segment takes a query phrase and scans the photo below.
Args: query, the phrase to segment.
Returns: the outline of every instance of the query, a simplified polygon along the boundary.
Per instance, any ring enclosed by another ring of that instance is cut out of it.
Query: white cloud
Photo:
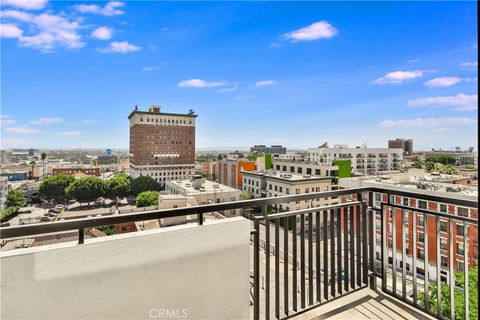
[[[429,87],[447,87],[452,86],[458,83],[462,80],[462,78],[454,76],[452,77],[441,77],[435,78],[425,82],[424,84]]]
[[[76,5],[75,4],[74,9],[82,13],[89,13],[98,14],[106,16],[109,16],[120,15],[124,13],[123,11],[118,9],[119,8],[123,7],[125,4],[122,2],[114,1],[110,1],[112,2],[109,2],[103,7],[93,4],[88,5],[86,4],[82,4]]]
[[[76,123],[74,124],[81,125],[89,125],[94,124],[98,122],[96,119],[87,119],[79,121]]]
[[[463,62],[459,64],[459,67],[465,69],[471,69],[473,70],[478,68],[478,62],[476,61],[474,62]]]
[[[12,126],[17,124],[17,121],[13,119],[9,116],[5,115],[0,115],[0,125],[1,127]]]
[[[124,42],[111,42],[108,47],[99,50],[100,52],[105,53],[110,53],[114,52],[119,53],[126,53],[138,51],[142,49],[142,47],[131,44],[126,41],[122,41]]]
[[[259,81],[255,83],[255,87],[259,87],[270,86],[276,84],[277,82],[273,80],[261,80],[263,81]]]
[[[37,49],[46,52],[51,51],[59,47],[63,47],[67,49],[75,49],[83,47],[85,43],[81,41],[81,37],[77,30],[80,29],[80,24],[76,21],[71,21],[61,16],[45,13],[38,15],[25,16],[23,12],[16,12],[14,13],[10,11],[9,16],[11,18],[23,21],[29,17],[28,22],[31,35],[23,35],[18,38],[20,45]]]
[[[60,135],[65,136],[76,136],[80,134],[80,132],[78,131],[64,131],[60,133]]]
[[[464,82],[468,83],[473,82],[478,82],[478,78],[476,77],[474,78],[464,78]]]
[[[11,19],[23,22],[29,22],[33,19],[34,15],[31,14],[23,11],[15,10],[3,10],[1,11],[0,11],[2,19]]]
[[[178,86],[182,88],[200,88],[217,87],[222,86],[226,83],[222,82],[209,82],[205,80],[199,79],[187,79],[189,80],[184,80],[180,82],[179,82]]]
[[[48,117],[41,117],[43,118],[39,118],[33,121],[31,121],[31,124],[36,125],[49,125],[63,122],[63,120],[62,118]]]
[[[258,95],[239,95],[235,97],[234,98],[235,101],[242,100],[250,100],[258,98]]]
[[[400,84],[406,81],[414,79],[420,77],[424,75],[424,71],[416,70],[412,71],[396,71],[388,73],[382,77],[372,82],[375,84]]]
[[[49,1],[47,0],[2,0],[2,5],[5,6],[9,6],[16,7],[28,10],[34,10],[43,9],[47,3]]]
[[[12,24],[2,24],[4,23],[0,24],[0,34],[2,38],[20,38],[23,32],[21,29],[16,26]]]
[[[166,62],[162,62],[160,65],[150,66],[144,67],[140,70],[145,72],[158,70],[166,66],[167,64]]]
[[[436,128],[429,130],[429,131],[433,133],[448,132],[453,131],[456,129],[452,128],[439,127],[437,128]]]
[[[112,38],[113,34],[113,29],[108,27],[99,27],[92,32],[91,36],[97,39],[104,40],[108,40]]]
[[[309,41],[332,38],[334,36],[338,34],[338,30],[332,26],[329,22],[325,21],[320,21],[312,24],[308,26],[283,34],[284,38],[292,42]]]
[[[476,110],[478,106],[478,95],[474,94],[472,95],[468,95],[461,93],[455,96],[441,96],[420,98],[411,100],[408,101],[407,105],[411,107],[454,107],[454,111],[463,111]]]
[[[233,87],[229,87],[218,90],[217,92],[221,93],[232,92],[237,90],[239,88],[236,86],[231,86]]]
[[[272,42],[274,43],[270,43],[269,47],[272,48],[278,48],[282,47],[282,45],[276,42]]]
[[[36,134],[40,132],[39,130],[27,127],[28,126],[20,126],[18,127],[10,127],[4,128],[4,131],[7,132],[17,134]]]
[[[419,61],[419,59],[409,59],[411,60],[407,60],[406,63],[414,63]]]
[[[408,119],[392,120],[388,119],[376,125],[381,128],[406,127],[443,127],[456,126],[469,125],[477,123],[476,119],[469,118],[463,117],[450,117],[446,118],[422,118]]]

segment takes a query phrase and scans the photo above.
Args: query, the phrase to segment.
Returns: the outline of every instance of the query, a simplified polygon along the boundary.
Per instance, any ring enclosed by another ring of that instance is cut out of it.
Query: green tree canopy
[[[435,168],[435,163],[430,161],[427,161],[425,164],[426,171],[428,172],[432,172]]]
[[[73,176],[65,174],[59,174],[57,175],[51,176],[44,179],[40,184],[39,191],[42,196],[48,199],[62,200],[66,197],[65,190],[69,185],[75,181],[75,179]]]
[[[416,161],[412,164],[412,168],[419,169],[423,168],[421,167],[423,166],[419,163],[421,162]]]
[[[93,176],[78,178],[65,189],[66,195],[70,198],[76,199],[78,202],[92,201],[96,199],[105,195],[105,184],[103,180],[97,177]]]
[[[455,164],[455,158],[451,156],[445,155],[440,155],[436,156],[430,156],[425,160],[429,162],[440,163],[444,165],[450,164],[453,165]]]
[[[127,196],[130,192],[131,184],[131,179],[126,173],[121,173],[105,181],[105,193],[107,197],[123,197]]]
[[[253,195],[249,192],[245,191],[240,194],[240,200],[248,200],[253,199]]]
[[[159,192],[157,191],[144,191],[137,195],[136,202],[137,207],[157,206],[159,202]]]
[[[7,208],[8,207],[22,207],[25,205],[26,201],[26,199],[23,193],[18,191],[10,191],[7,196],[6,201]]]
[[[470,319],[478,319],[478,269],[476,264],[469,271],[468,293],[469,303],[469,313]],[[465,278],[463,272],[455,272],[455,280],[457,288],[454,291],[455,319],[457,320],[461,320],[465,319],[465,298],[464,291],[458,289],[460,288],[465,289]],[[441,283],[441,314],[445,317],[450,318],[450,290],[448,285]],[[433,282],[429,284],[429,306],[435,313],[437,309],[437,284]],[[420,304],[425,305],[425,297],[424,292],[419,292],[418,297]]]
[[[134,179],[132,180],[131,185],[131,193],[135,196],[136,196],[145,191],[157,191],[160,189],[160,185],[152,178],[148,176],[141,176]]]

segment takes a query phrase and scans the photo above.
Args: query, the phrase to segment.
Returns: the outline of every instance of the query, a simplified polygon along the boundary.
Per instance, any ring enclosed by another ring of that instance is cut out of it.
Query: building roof
[[[265,177],[273,179],[295,183],[299,183],[315,181],[325,181],[335,179],[335,177],[322,176],[306,175],[278,172],[273,170],[263,171],[257,171],[251,172],[242,170],[242,174],[247,175],[251,175],[259,177]]]
[[[176,116],[193,117],[195,118],[199,115],[193,114],[186,114],[174,113],[156,112],[141,111],[137,111],[133,110],[129,115],[128,118],[129,119],[135,114],[157,115]]]
[[[183,180],[174,180],[166,182],[167,186],[172,185],[180,189],[188,195],[203,194],[213,193],[232,192],[239,191],[238,189],[219,183],[206,179],[202,179],[201,186],[198,190],[194,188],[194,183],[190,180],[187,179]]]

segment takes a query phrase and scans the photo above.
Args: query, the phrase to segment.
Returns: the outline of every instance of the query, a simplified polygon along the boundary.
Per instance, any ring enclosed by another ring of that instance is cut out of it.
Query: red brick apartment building
[[[426,227],[423,213],[416,212],[416,226],[413,225],[413,219],[412,210],[405,209],[405,234],[407,265],[407,271],[411,272],[412,253],[415,249],[417,260],[416,265],[418,274],[424,274],[425,240],[427,237],[428,249],[428,257],[430,277],[435,277],[437,261],[437,216],[427,215]],[[442,278],[447,278],[450,260],[449,240],[453,236],[454,271],[463,271],[464,263],[465,244],[468,246],[467,255],[469,269],[474,267],[479,255],[478,238],[478,224],[468,223],[467,244],[464,243],[464,222],[455,221],[440,217],[440,254],[441,274]],[[402,209],[387,205],[388,201],[388,195],[384,193],[374,193],[373,206],[380,208],[380,203],[384,203],[386,218],[387,246],[389,253],[388,261],[391,266],[393,261],[391,253],[393,242],[393,232],[395,232],[396,240],[396,263],[398,268],[402,268]],[[393,205],[415,208],[437,212],[444,214],[468,217],[478,220],[478,209],[464,207],[432,201],[428,201],[412,198],[392,195],[390,200]],[[376,214],[376,257],[379,261],[381,257],[381,214]],[[412,240],[413,228],[416,228],[416,248],[414,249]],[[346,202],[354,198],[353,197],[342,197],[342,202]],[[393,231],[393,213],[396,220],[396,227]],[[450,234],[450,223],[453,223],[453,234]],[[353,222],[354,232],[356,232],[356,218]],[[345,224],[342,217],[341,223],[342,231]]]
[[[195,172],[195,122],[197,115],[194,114],[193,110],[186,114],[169,113],[161,112],[160,106],[151,106],[148,112],[135,110],[131,112],[128,118],[130,122],[130,152],[129,156],[130,166],[130,175],[134,178],[141,176],[149,176],[156,180],[163,188],[166,181],[184,179]]]

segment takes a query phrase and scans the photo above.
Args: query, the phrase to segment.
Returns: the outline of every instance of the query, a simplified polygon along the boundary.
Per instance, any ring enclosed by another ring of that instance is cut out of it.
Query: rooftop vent
[[[153,105],[149,107],[149,112],[154,113],[160,113],[160,111],[161,107],[157,105]]]

